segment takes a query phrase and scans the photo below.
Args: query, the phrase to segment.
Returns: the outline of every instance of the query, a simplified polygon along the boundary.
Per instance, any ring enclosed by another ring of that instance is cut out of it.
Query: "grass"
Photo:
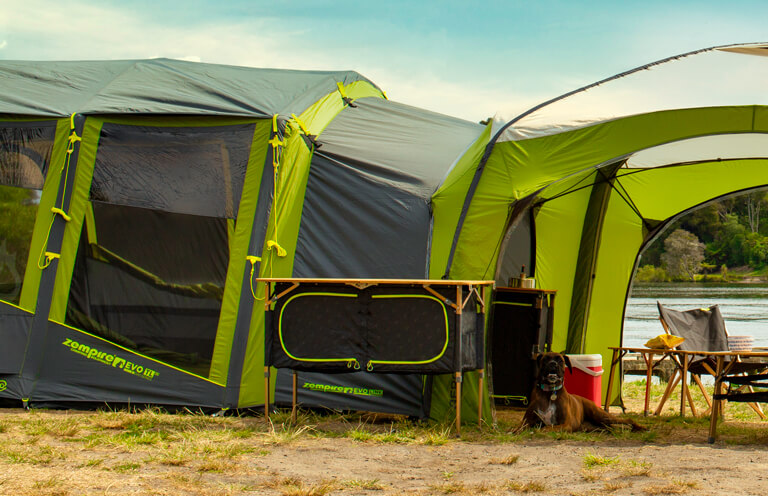
[[[519,455],[514,454],[501,458],[492,458],[489,462],[490,464],[505,465],[512,465],[517,463],[519,459]]]
[[[422,426],[404,421],[400,421],[392,423],[383,429],[379,426],[360,422],[342,435],[357,442],[363,442],[389,444],[412,444],[432,446],[441,446],[447,444],[454,438],[452,427],[439,424],[431,426]]]
[[[377,491],[384,490],[385,486],[381,484],[379,479],[352,479],[341,482],[341,486],[346,488],[355,489],[367,490],[372,491]]]
[[[111,470],[116,472],[123,473],[135,471],[142,467],[142,464],[134,462],[127,462],[129,463],[124,463],[113,466]]]
[[[694,482],[675,480],[669,483],[661,485],[653,485],[645,487],[643,490],[645,494],[652,495],[679,494],[683,494],[688,492],[692,489],[698,488],[698,484]]]
[[[514,480],[509,480],[504,486],[504,488],[510,490],[523,493],[536,492],[543,492],[548,490],[545,484],[537,481],[522,482]]]
[[[430,486],[432,490],[438,493],[443,494],[450,494],[463,493],[467,491],[467,488],[464,483],[460,482],[452,482],[454,481],[440,484],[434,484]]]
[[[598,467],[605,467],[609,466],[618,465],[620,461],[618,456],[613,458],[600,456],[588,453],[584,456],[583,460],[585,468],[590,469]]]
[[[235,494],[246,493],[307,496],[331,494],[405,494],[412,496],[431,494],[499,494],[524,493],[593,494],[627,493],[640,494],[681,494],[697,490],[694,483],[676,479],[686,474],[663,471],[662,463],[624,449],[652,445],[674,449],[690,443],[706,446],[709,418],[678,417],[679,392],[675,392],[661,417],[631,416],[650,430],[636,433],[622,427],[609,431],[568,433],[531,430],[515,434],[511,432],[521,422],[521,410],[498,408],[495,423],[481,427],[466,423],[458,439],[451,424],[412,421],[400,416],[386,415],[300,412],[298,422],[291,424],[289,412],[273,415],[268,423],[263,417],[214,417],[198,414],[169,414],[161,410],[83,412],[34,410],[10,412],[0,410],[0,432],[5,440],[0,449],[0,464],[5,466],[0,482],[3,494],[81,494],[93,484],[100,488],[94,493],[107,493],[124,486],[126,493],[189,494]],[[768,446],[768,429],[745,404],[732,404],[725,411],[725,422],[720,423],[718,446]],[[562,446],[575,463],[571,477],[578,488],[552,487],[551,481],[527,471],[543,462],[538,455],[530,455],[529,446]],[[393,449],[406,454],[417,468],[423,458],[440,454],[428,472],[424,467],[415,483],[396,477],[399,467],[374,453]],[[305,450],[307,445],[328,447],[314,462],[327,479],[292,476],[290,455]],[[372,455],[360,463],[360,472],[339,475],[332,465],[322,472],[338,451],[350,448]],[[624,386],[624,397],[630,412],[641,411],[645,382],[639,381]],[[470,459],[464,457],[464,447],[478,444],[488,449]],[[652,397],[660,398],[664,387],[652,384]],[[698,389],[692,389],[697,406],[705,404]],[[484,479],[482,473],[494,474],[495,479]],[[447,464],[455,458],[462,463]]]
[[[323,481],[313,484],[308,484],[298,478],[276,478],[262,485],[265,488],[276,489],[281,496],[324,496],[337,488],[336,483],[329,481]]]

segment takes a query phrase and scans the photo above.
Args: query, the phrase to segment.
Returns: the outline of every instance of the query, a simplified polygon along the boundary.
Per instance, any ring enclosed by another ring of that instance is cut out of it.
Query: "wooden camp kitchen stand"
[[[477,370],[479,374],[479,392],[483,389],[485,354],[484,334],[489,292],[495,281],[459,280],[260,278],[255,280],[264,283],[265,325],[265,417],[269,415],[270,366],[293,370],[292,391],[292,421],[296,420],[297,402],[297,371],[346,372],[353,370],[382,373],[453,374],[456,388],[456,431],[460,436],[462,376],[464,371]],[[482,420],[482,394],[478,398],[478,425]]]

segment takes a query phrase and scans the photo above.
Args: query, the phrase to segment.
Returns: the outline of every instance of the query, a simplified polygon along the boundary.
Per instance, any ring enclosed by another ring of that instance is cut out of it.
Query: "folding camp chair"
[[[676,349],[683,351],[692,351],[711,352],[728,351],[728,336],[724,320],[718,306],[682,311],[672,310],[657,302],[661,323],[666,333],[686,338]],[[703,355],[672,355],[676,368],[655,413],[659,414],[671,393],[680,381],[685,379],[684,372],[688,372],[701,391],[708,405],[708,412],[712,407],[712,400],[700,378],[702,374],[716,376],[716,362],[711,356]],[[766,364],[744,362],[740,361],[729,365],[732,375],[758,371],[766,368]],[[693,414],[697,415],[696,408],[689,390],[684,387],[685,394]],[[749,404],[761,418],[765,419],[762,409],[755,403]],[[680,412],[684,413],[684,405]]]

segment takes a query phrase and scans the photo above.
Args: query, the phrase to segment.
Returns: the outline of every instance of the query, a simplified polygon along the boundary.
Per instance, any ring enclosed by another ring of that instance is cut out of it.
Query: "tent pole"
[[[457,337],[457,350],[458,370],[455,374],[456,379],[456,420],[457,436],[461,437],[461,384],[462,380],[461,365],[462,356],[461,337],[461,328],[463,304],[463,287],[461,284],[457,284],[456,289],[456,297],[457,307],[455,310],[457,317],[456,321],[457,325],[456,333]]]
[[[297,418],[297,390],[298,376],[296,371],[294,369],[292,376],[292,407],[291,422],[295,425]]]
[[[265,399],[264,411],[266,420],[269,420],[269,411],[270,393],[269,388],[270,390],[270,368],[268,365],[264,367],[265,389],[264,395]]]
[[[457,436],[460,437],[461,435],[461,385],[462,379],[461,372],[455,372],[456,392],[456,426]]]
[[[479,376],[478,383],[478,427],[480,428],[482,427],[483,411],[483,404],[484,396],[483,391],[484,373],[484,369],[479,369],[478,372]]]

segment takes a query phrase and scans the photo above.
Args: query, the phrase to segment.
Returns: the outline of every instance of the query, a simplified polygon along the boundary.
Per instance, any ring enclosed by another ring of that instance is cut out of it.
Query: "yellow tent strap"
[[[57,215],[59,215],[67,222],[71,221],[71,217],[64,211],[63,206],[67,191],[69,168],[76,143],[83,139],[76,133],[74,120],[76,115],[74,112],[70,118],[70,132],[64,163],[61,169],[61,173],[63,178],[63,185],[60,205],[52,207],[51,211],[54,215],[51,220],[41,251],[37,264],[39,269],[43,270],[49,266],[54,259],[60,258],[60,254],[46,251],[47,246],[50,238],[50,234]]]
[[[255,266],[256,262],[261,262],[262,258],[250,255],[245,258],[251,263],[250,276],[250,284],[249,284],[252,296],[253,296],[254,300],[261,301],[265,298],[258,298],[255,293],[253,285],[253,279],[255,270]]]
[[[273,148],[272,160],[273,166],[273,191],[272,214],[274,221],[274,239],[267,241],[267,247],[268,251],[276,247],[277,256],[284,257],[288,254],[279,244],[278,239],[278,209],[277,209],[279,190],[278,184],[280,168],[280,161],[282,157],[282,149],[286,143],[278,139],[277,113],[273,117],[273,137],[270,141]]]
[[[285,145],[285,141],[280,139],[278,132],[278,114],[274,114],[272,121],[272,136],[268,143],[272,146],[273,186],[273,196],[271,217],[274,219],[274,239],[267,241],[267,250],[271,252],[274,248],[278,256],[283,257],[287,255],[286,250],[280,246],[277,240],[278,229],[279,227],[277,208],[279,192],[278,179],[279,181],[280,164],[282,157],[282,152]],[[264,300],[256,296],[253,286],[253,280],[256,262],[262,262],[262,258],[252,255],[245,257],[251,263],[250,278],[250,287],[253,298],[258,301]],[[273,266],[270,262],[270,272]]]
[[[353,100],[347,95],[346,91],[342,82],[337,82],[337,84],[338,90],[344,103],[349,106],[354,108],[357,106],[353,104]]]
[[[311,136],[310,132],[308,130],[305,125],[296,115],[292,113],[291,116],[292,118],[296,123],[299,127],[302,133],[307,136]]]

